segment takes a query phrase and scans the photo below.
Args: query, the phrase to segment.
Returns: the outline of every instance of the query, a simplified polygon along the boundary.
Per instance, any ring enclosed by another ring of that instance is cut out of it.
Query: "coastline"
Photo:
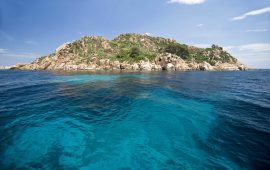
[[[108,70],[115,71],[160,71],[164,70],[169,71],[244,71],[250,69],[244,65],[238,62],[234,63],[218,63],[214,66],[206,62],[199,63],[195,62],[187,62],[175,55],[167,53],[156,57],[154,61],[145,60],[141,60],[138,62],[132,63],[126,62],[128,61],[121,62],[117,60],[113,61],[109,59],[98,59],[93,57],[89,63],[76,64],[72,62],[68,63],[62,62],[57,58],[50,58],[40,61],[38,59],[33,62],[29,64],[22,64],[20,63],[13,66],[8,67],[8,69],[23,70],[63,70],[70,71],[68,70],[75,71],[81,70],[90,71],[104,71]]]
[[[83,74],[124,74],[135,73],[133,74],[140,73],[175,73],[180,72],[178,73],[193,72],[233,72],[244,72],[253,71],[264,70],[268,70],[266,69],[258,69],[248,68],[250,69],[242,70],[119,70],[121,69],[117,70],[30,70],[22,69],[24,70],[16,69],[4,69],[0,70],[1,71],[28,71],[47,72],[57,73],[64,74],[68,73]]]
[[[26,64],[21,64],[19,63],[14,66],[10,67],[10,69],[26,70],[95,70],[124,70],[141,71],[139,70],[156,71],[164,70],[173,71],[186,71],[190,70],[213,71],[219,71],[226,70],[230,71],[239,70],[245,70],[250,69],[235,58],[221,47],[214,44],[208,48],[201,48],[184,44],[181,44],[172,39],[136,34],[122,34],[112,40],[108,40],[102,37],[96,36],[86,36],[82,37],[78,40],[72,42],[68,42],[61,45],[51,54],[37,58],[32,63]]]

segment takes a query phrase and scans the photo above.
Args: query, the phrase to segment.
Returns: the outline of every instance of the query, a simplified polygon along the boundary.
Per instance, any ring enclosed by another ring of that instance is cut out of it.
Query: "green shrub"
[[[216,62],[212,60],[210,60],[209,63],[211,66],[215,66]]]
[[[146,54],[145,57],[149,59],[151,61],[153,61],[157,56],[157,55],[153,53],[148,53],[150,54]]]
[[[164,51],[168,53],[174,54],[182,58],[183,59],[187,59],[189,56],[189,52],[186,46],[174,43],[175,44],[170,44],[165,47]]]
[[[129,49],[127,48],[121,48],[119,52],[116,57],[119,58],[127,58],[125,57],[129,56]]]
[[[140,55],[140,51],[139,48],[135,47],[133,47],[130,49],[130,53],[129,56],[133,58],[134,58]]]

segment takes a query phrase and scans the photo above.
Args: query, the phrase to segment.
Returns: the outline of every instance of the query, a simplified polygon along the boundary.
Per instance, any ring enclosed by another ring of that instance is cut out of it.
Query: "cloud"
[[[150,36],[151,34],[147,32],[143,34],[146,34],[144,35]]]
[[[196,27],[201,27],[205,25],[203,24],[200,24],[196,25]]]
[[[34,53],[7,53],[3,56],[7,57],[11,57],[15,58],[13,57],[20,58],[28,58],[33,59],[39,56],[40,55],[38,55]]]
[[[0,54],[6,53],[7,51],[7,49],[4,49],[0,48]]]
[[[270,43],[254,43],[250,44],[246,44],[235,46],[225,46],[223,47],[224,49],[229,51],[232,50],[242,51],[251,52],[270,52]],[[193,44],[193,46],[201,48],[208,48],[212,46],[211,44]]]
[[[240,51],[247,51],[258,52],[262,52],[269,51],[270,53],[270,43],[256,43],[254,44],[250,44],[242,45],[238,47]]]
[[[251,44],[247,44],[235,46],[227,46],[223,48],[230,53],[235,57],[241,62],[253,68],[270,68],[270,43],[253,43]]]
[[[211,47],[212,44],[192,44],[192,46],[202,48],[207,48]]]
[[[255,43],[251,44],[247,44],[236,46],[227,46],[223,48],[226,50],[232,50],[232,49],[240,51],[255,52],[265,52],[269,51],[270,53],[270,43]]]
[[[32,40],[28,40],[24,42],[27,44],[32,45],[36,45],[39,44],[35,41]]]
[[[33,53],[22,52],[20,53],[13,52],[8,50],[9,49],[4,49],[0,48],[0,56],[3,57],[13,57],[28,58],[35,58],[40,55]]]
[[[244,19],[249,16],[253,16],[262,14],[270,12],[270,7],[265,7],[267,8],[264,8],[256,10],[251,11],[244,14],[240,16],[234,17],[232,19],[233,21],[237,20],[241,20]]]
[[[224,50],[229,51],[236,48],[236,46],[227,46],[223,47]]]
[[[168,3],[172,3],[183,4],[190,5],[201,4],[205,2],[207,0],[170,0],[166,2]]]
[[[13,65],[19,63],[28,63],[34,61],[32,60],[36,58],[41,55],[38,54],[29,52],[17,52],[11,51],[7,49],[0,48],[0,65],[6,65],[4,66]]]
[[[267,29],[253,29],[249,30],[244,31],[246,32],[265,32],[269,30]]]
[[[231,55],[235,57],[242,63],[252,68],[266,68],[270,69],[270,43],[251,43],[251,44],[231,45],[227,46],[223,46],[223,49],[230,53]],[[196,47],[205,48],[211,48],[211,44],[199,44],[193,43],[192,45]]]

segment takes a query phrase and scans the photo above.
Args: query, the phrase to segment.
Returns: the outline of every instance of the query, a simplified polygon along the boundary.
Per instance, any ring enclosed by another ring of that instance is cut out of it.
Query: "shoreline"
[[[137,62],[130,63],[126,61],[116,61],[108,59],[100,59],[94,58],[88,63],[79,63],[69,62],[67,63],[63,62],[59,62],[57,59],[53,60],[52,59],[44,61],[41,63],[37,60],[29,64],[24,64],[20,63],[13,66],[9,67],[9,69],[23,70],[54,70],[75,71],[79,70],[86,71],[130,71],[134,72],[141,71],[197,71],[244,71],[250,69],[244,65],[238,62],[234,63],[217,63],[216,65],[212,65],[205,61],[201,63],[193,62],[187,62],[181,59],[174,55],[168,54],[165,56],[160,56],[156,58],[152,61],[146,60],[141,60]]]
[[[50,69],[45,70],[39,69],[30,70],[32,69],[0,69],[0,71],[8,71],[6,70],[13,71],[38,71],[45,72],[70,73],[96,73],[100,74],[113,73],[158,73],[162,72],[166,73],[179,72],[239,72],[254,71],[265,70],[269,70],[267,69],[261,69],[249,68],[245,70],[119,70],[97,70],[68,70],[52,69],[48,70]]]

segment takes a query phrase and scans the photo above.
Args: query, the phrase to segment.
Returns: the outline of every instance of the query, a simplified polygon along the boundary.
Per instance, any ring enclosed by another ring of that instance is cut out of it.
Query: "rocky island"
[[[135,70],[214,70],[244,70],[248,69],[245,65],[241,64],[237,59],[232,56],[221,47],[214,45],[210,48],[200,48],[179,43],[172,39],[136,34],[122,34],[112,40],[107,40],[99,36],[85,36],[75,41],[65,43],[56,49],[54,53],[38,58],[29,64],[18,64],[10,68],[12,69],[29,70]]]

